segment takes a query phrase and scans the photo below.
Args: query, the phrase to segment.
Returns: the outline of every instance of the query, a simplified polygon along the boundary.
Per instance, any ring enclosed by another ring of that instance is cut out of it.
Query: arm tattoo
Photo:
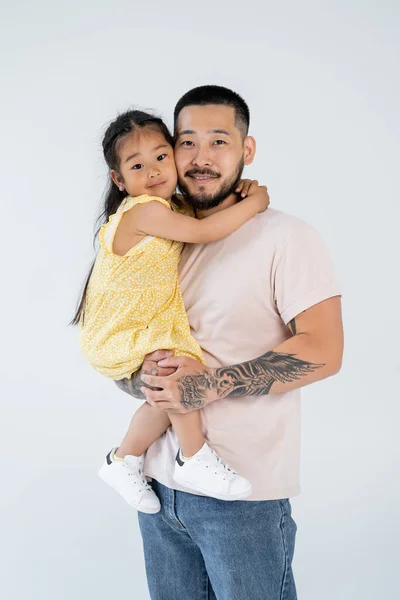
[[[267,395],[275,381],[286,383],[298,380],[325,365],[308,362],[298,358],[293,354],[287,354],[270,351],[256,359],[232,366],[219,368],[213,372],[207,371],[201,374],[182,377],[179,382],[181,402],[187,409],[204,407],[208,389],[217,393],[217,399],[231,397]]]
[[[130,379],[126,378],[121,380],[115,381],[116,385],[122,390],[132,396],[138,399],[145,400],[146,398],[140,388],[142,387],[146,387],[152,390],[158,390],[161,388],[156,388],[146,384],[146,383],[141,380],[141,374],[144,373],[153,375],[157,375],[159,374],[157,366],[149,370],[140,369],[133,373]]]
[[[296,322],[294,317],[288,324],[288,325],[292,332],[293,336],[296,335],[297,330],[296,327]]]
[[[294,337],[297,333],[296,317],[295,317],[288,323],[288,326],[291,330]],[[300,314],[302,314],[307,311],[305,310]]]
[[[178,386],[180,393],[181,403],[186,409],[201,408],[204,406],[206,394],[208,389],[212,389],[214,379],[209,371],[205,371],[204,373],[196,375],[188,375],[183,377],[178,380]]]

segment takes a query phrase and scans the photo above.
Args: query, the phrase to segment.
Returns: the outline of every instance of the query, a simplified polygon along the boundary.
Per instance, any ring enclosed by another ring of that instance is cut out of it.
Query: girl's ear
[[[115,170],[111,170],[110,172],[110,176],[115,185],[119,188],[120,192],[124,190],[124,182],[122,178],[119,173],[118,174]]]

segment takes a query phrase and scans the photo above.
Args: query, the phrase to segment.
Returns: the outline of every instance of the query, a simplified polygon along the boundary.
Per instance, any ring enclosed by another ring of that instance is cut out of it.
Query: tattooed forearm
[[[232,397],[259,395],[268,395],[274,382],[286,383],[295,381],[325,365],[313,363],[298,358],[293,354],[285,354],[271,351],[254,360],[248,361],[237,365],[210,370],[198,375],[186,376],[179,380],[181,402],[187,409],[203,407],[208,392],[214,392],[218,398]]]
[[[288,383],[299,379],[325,365],[312,363],[298,358],[292,354],[284,354],[271,351],[254,360],[230,367],[223,367],[215,370],[215,384],[219,398],[228,396],[232,397],[252,395],[261,395],[268,394],[274,382]]]
[[[116,385],[122,390],[130,395],[135,397],[139,399],[145,399],[144,395],[140,388],[146,385],[141,381],[140,376],[140,370],[134,373],[133,373],[130,379],[126,378],[121,380],[115,381]]]
[[[143,387],[147,387],[153,390],[157,390],[160,388],[155,388],[146,384],[142,381],[141,376],[144,373],[152,375],[159,375],[158,367],[154,367],[153,369],[148,370],[140,369],[134,373],[132,375],[130,379],[126,378],[121,380],[115,381],[116,385],[122,390],[130,395],[142,400],[147,399],[141,389]]]

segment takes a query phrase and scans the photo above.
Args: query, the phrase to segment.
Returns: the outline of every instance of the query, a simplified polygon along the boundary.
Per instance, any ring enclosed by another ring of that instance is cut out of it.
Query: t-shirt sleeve
[[[296,229],[294,234],[287,243],[277,262],[274,274],[274,285],[275,303],[283,321],[286,325],[295,317],[303,311],[328,298],[341,295],[339,284],[336,278],[334,267],[326,246],[318,232],[311,226],[302,222]]]

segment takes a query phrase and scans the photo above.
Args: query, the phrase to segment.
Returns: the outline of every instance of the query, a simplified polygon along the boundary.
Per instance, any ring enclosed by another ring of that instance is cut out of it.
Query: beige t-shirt
[[[286,323],[306,309],[326,299],[340,294],[333,267],[325,246],[317,232],[309,225],[297,218],[269,208],[255,217],[225,239],[209,244],[186,244],[180,262],[180,284],[192,334],[203,350],[207,366],[216,367],[232,365],[256,358],[271,350],[290,336]],[[205,439],[227,463],[252,483],[253,493],[249,500],[265,500],[291,497],[299,493],[300,425],[300,389],[281,394],[220,399],[201,410]],[[170,429],[148,449],[145,465],[145,474],[174,489],[183,490],[171,477],[179,444],[174,432]]]

